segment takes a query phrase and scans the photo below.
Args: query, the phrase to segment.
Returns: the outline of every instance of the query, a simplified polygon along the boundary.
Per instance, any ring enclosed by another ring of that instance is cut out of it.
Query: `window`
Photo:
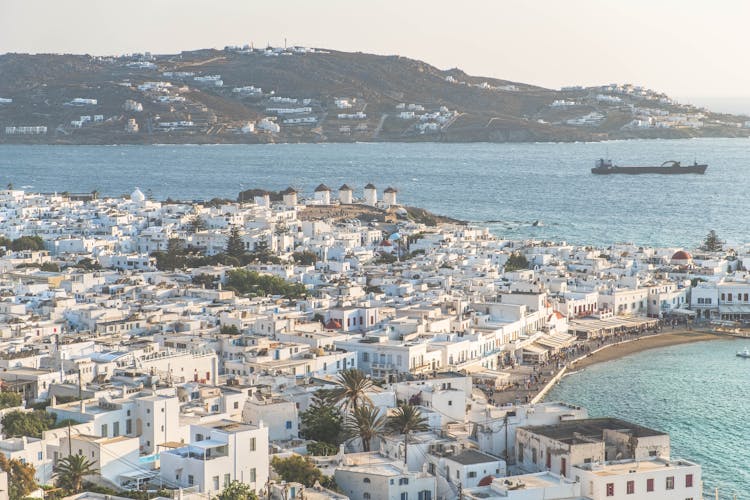
[[[223,483],[224,488],[228,487],[231,483],[231,475],[229,474],[224,474],[224,485]]]
[[[194,486],[194,476],[192,475],[188,475],[188,484],[192,486],[193,484]]]
[[[647,479],[646,486],[646,491],[649,492],[653,492],[654,490],[654,479],[650,478],[652,479]]]
[[[607,483],[606,486],[606,495],[607,497],[614,496],[614,483]]]
[[[635,482],[631,480],[628,480],[626,486],[626,493],[629,494],[634,494],[635,492]]]
[[[399,481],[399,485],[408,485],[409,483],[409,479],[407,478],[400,478]]]
[[[408,500],[408,492],[402,492],[400,496],[400,500]]]
[[[254,437],[250,438],[250,451],[256,451],[256,439],[257,438]]]
[[[240,408],[239,407],[239,402],[235,401],[233,404],[233,408],[236,409]]]
[[[219,488],[219,476],[217,475],[215,476],[213,476],[213,490],[218,490]]]
[[[524,449],[523,444],[518,444],[518,462],[521,463],[524,461]]]
[[[201,433],[197,433],[195,436],[195,441],[198,442],[203,441],[204,437]]]
[[[469,472],[468,473],[468,477],[471,478],[476,478],[477,474],[475,471],[471,471]]]
[[[657,455],[657,451],[655,450],[650,450],[649,452],[649,456],[652,457],[656,457]]]
[[[366,353],[366,352],[362,354],[363,362],[369,362],[369,353]],[[338,361],[337,363],[337,369],[338,367]]]
[[[286,421],[286,429],[292,429],[292,421]]]
[[[120,422],[118,421],[113,423],[113,437],[118,437],[120,434]]]
[[[372,497],[371,496],[370,493],[366,492],[363,495],[363,499],[368,500]]]
[[[693,485],[693,475],[691,474],[687,474],[685,477],[685,486],[688,487],[692,487]]]
[[[251,468],[250,471],[250,481],[251,483],[256,482],[256,468]]]
[[[532,463],[536,464],[537,462],[537,450],[536,448],[532,448]]]
[[[102,424],[101,427],[101,437],[108,437],[108,424]]]
[[[38,460],[42,460],[43,458],[43,452],[39,451],[37,455],[38,455],[37,458]],[[691,485],[692,483],[692,476],[691,478]]]
[[[365,483],[371,483],[371,480],[368,478],[364,478],[363,481]]]
[[[674,476],[670,476],[666,478],[666,489],[669,490],[673,490],[674,488]]]
[[[132,419],[127,419],[126,422],[126,434],[131,434],[132,432]]]

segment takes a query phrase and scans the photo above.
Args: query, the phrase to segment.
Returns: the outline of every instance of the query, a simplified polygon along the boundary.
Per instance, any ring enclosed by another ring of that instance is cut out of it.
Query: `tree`
[[[44,242],[41,237],[37,236],[23,236],[12,241],[11,247],[13,251],[19,251],[30,250],[34,251],[43,250],[45,249]]]
[[[300,417],[302,426],[300,434],[304,438],[326,443],[333,445],[337,445],[341,443],[342,429],[342,416],[340,411],[336,404],[336,400],[331,391],[321,389],[316,392],[308,409],[301,413]]]
[[[380,413],[379,409],[366,403],[365,405],[354,408],[351,412],[350,418],[346,423],[345,427],[349,436],[354,437],[358,437],[361,441],[364,452],[369,452],[371,447],[372,440],[382,435],[387,420]]]
[[[157,263],[157,268],[160,270],[172,270],[184,267],[186,263],[185,251],[183,247],[182,242],[179,238],[170,238],[167,243],[167,250],[152,253],[156,257]]]
[[[236,325],[222,325],[220,329],[220,334],[229,335],[236,335],[240,333],[240,332]]]
[[[342,370],[339,374],[336,382],[339,386],[335,391],[336,401],[341,404],[346,411],[353,411],[363,404],[372,404],[372,400],[365,393],[373,388],[373,382],[361,370],[354,368]]]
[[[188,230],[193,233],[197,233],[197,232],[207,230],[207,225],[204,219],[200,215],[196,214],[188,222]]]
[[[48,430],[55,422],[56,418],[54,414],[43,411],[23,412],[16,410],[5,414],[0,421],[4,434],[8,437],[21,437],[25,436],[41,438],[44,431]]]
[[[101,265],[96,261],[88,257],[85,257],[78,261],[74,266],[86,270],[97,270],[101,269]]]
[[[711,229],[705,239],[701,248],[702,250],[712,252],[717,252],[722,250],[724,242],[719,239],[716,231]]]
[[[506,272],[510,272],[523,269],[529,269],[529,263],[526,257],[522,254],[515,252],[510,255],[510,256],[506,262],[504,268]]]
[[[245,250],[245,246],[240,233],[239,227],[233,225],[228,236],[227,243],[225,253],[230,256],[240,259],[246,252]]]
[[[314,265],[318,260],[317,256],[314,252],[307,250],[299,252],[294,252],[292,255],[294,262],[298,264],[307,266]]]
[[[13,392],[0,392],[0,409],[4,409],[8,408],[21,406],[22,402],[22,398],[21,394]]]
[[[271,464],[275,471],[284,481],[291,482],[297,482],[309,487],[314,486],[315,482],[326,483],[327,481],[323,474],[315,465],[312,461],[299,455],[293,455],[287,458],[283,459],[276,457],[272,459]]]
[[[12,240],[11,240],[5,236],[0,236],[0,247],[3,247],[8,250],[12,248]]]
[[[395,434],[399,434],[404,435],[404,463],[407,463],[407,452],[409,435],[414,432],[418,432],[428,430],[427,420],[416,407],[409,404],[402,404],[388,417],[387,424],[387,428]]]
[[[250,294],[255,296],[276,295],[281,295],[290,298],[297,298],[305,295],[307,291],[303,284],[297,283],[291,283],[277,276],[261,274],[257,272],[244,269],[233,269],[227,275],[227,289],[232,289],[242,294]]]
[[[0,469],[8,474],[8,496],[10,500],[21,500],[36,489],[35,472],[35,468],[31,465],[27,465],[17,459],[7,459],[5,455],[0,452]]]
[[[216,277],[209,274],[202,273],[196,276],[193,276],[192,283],[195,285],[203,286],[205,288],[212,289],[217,287],[215,283]]]
[[[307,444],[306,449],[307,453],[312,456],[332,456],[337,454],[339,450],[339,447],[326,442],[318,441],[314,441]]]
[[[60,272],[60,268],[58,264],[53,262],[46,262],[41,265],[40,269],[41,271],[54,272]]]
[[[248,484],[235,480],[234,480],[215,497],[215,500],[257,500],[258,498],[256,494]]]
[[[83,480],[85,476],[93,475],[99,473],[92,462],[82,455],[74,454],[61,459],[55,467],[53,475],[57,478],[57,485],[78,494],[81,490],[83,485]]]

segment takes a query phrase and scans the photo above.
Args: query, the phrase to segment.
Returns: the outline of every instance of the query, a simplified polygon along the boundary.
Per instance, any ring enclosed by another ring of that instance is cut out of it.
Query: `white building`
[[[331,190],[324,184],[320,184],[315,188],[314,193],[314,199],[321,204],[325,205],[329,205],[331,203],[330,194]]]
[[[347,184],[343,184],[338,191],[338,196],[340,204],[353,204],[353,190]]]
[[[384,191],[383,198],[383,202],[387,205],[397,205],[397,192],[398,192],[395,188],[388,186]]]
[[[267,482],[269,473],[268,430],[263,425],[253,426],[228,420],[223,420],[218,422],[190,426],[190,440],[187,446],[161,452],[161,474],[167,484],[174,484],[184,488],[195,487],[202,493],[206,493],[212,496],[236,480],[248,485],[258,493]]]
[[[425,472],[411,472],[405,469],[402,463],[390,460],[376,453],[371,453],[351,454],[345,455],[343,464],[336,469],[334,477],[340,490],[351,499],[382,500],[429,500],[436,499],[436,477]]]
[[[364,201],[366,205],[375,206],[377,205],[377,189],[372,183],[368,183],[364,189]]]

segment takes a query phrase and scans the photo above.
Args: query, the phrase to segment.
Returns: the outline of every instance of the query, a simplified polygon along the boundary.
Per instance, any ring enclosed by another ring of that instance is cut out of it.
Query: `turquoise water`
[[[291,185],[310,193],[320,181],[335,189],[344,182],[360,188],[370,181],[382,189],[389,185],[399,188],[401,201],[461,219],[479,222],[498,221],[489,224],[495,232],[511,238],[532,237],[588,244],[608,244],[618,240],[644,244],[697,246],[710,228],[716,229],[724,239],[746,241],[747,195],[750,190],[750,139],[702,139],[690,140],[617,141],[604,143],[536,144],[403,144],[393,143],[176,146],[0,146],[0,186],[9,183],[39,191],[98,191],[109,196],[132,192],[135,185],[159,198],[204,199],[215,197],[236,197],[240,190],[255,187],[279,190]],[[709,168],[705,176],[595,176],[589,173],[595,159],[607,155],[620,164],[658,164],[667,159],[707,161]],[[531,226],[538,219],[542,227]]]
[[[719,486],[721,499],[732,499],[735,493],[739,499],[750,499],[750,452],[747,421],[750,411],[750,359],[737,358],[734,353],[750,345],[748,340],[717,340],[648,350],[610,362],[595,365],[566,377],[550,393],[546,400],[560,400],[587,407],[591,416],[615,416],[670,433],[673,457],[694,460],[702,465],[706,493]]]

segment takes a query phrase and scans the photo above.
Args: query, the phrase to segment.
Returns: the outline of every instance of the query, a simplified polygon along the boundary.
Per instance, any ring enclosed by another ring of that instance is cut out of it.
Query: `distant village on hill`
[[[639,138],[738,137],[750,135],[750,119],[677,103],[665,94],[630,84],[611,84],[594,87],[568,87],[552,90],[515,82],[471,76],[458,69],[440,70],[423,62],[402,57],[340,52],[302,47],[270,47],[259,49],[244,45],[167,55],[137,54],[114,57],[94,57],[86,55],[0,54],[0,143],[65,144],[236,143],[390,141],[503,142],[552,141],[586,141]]]

